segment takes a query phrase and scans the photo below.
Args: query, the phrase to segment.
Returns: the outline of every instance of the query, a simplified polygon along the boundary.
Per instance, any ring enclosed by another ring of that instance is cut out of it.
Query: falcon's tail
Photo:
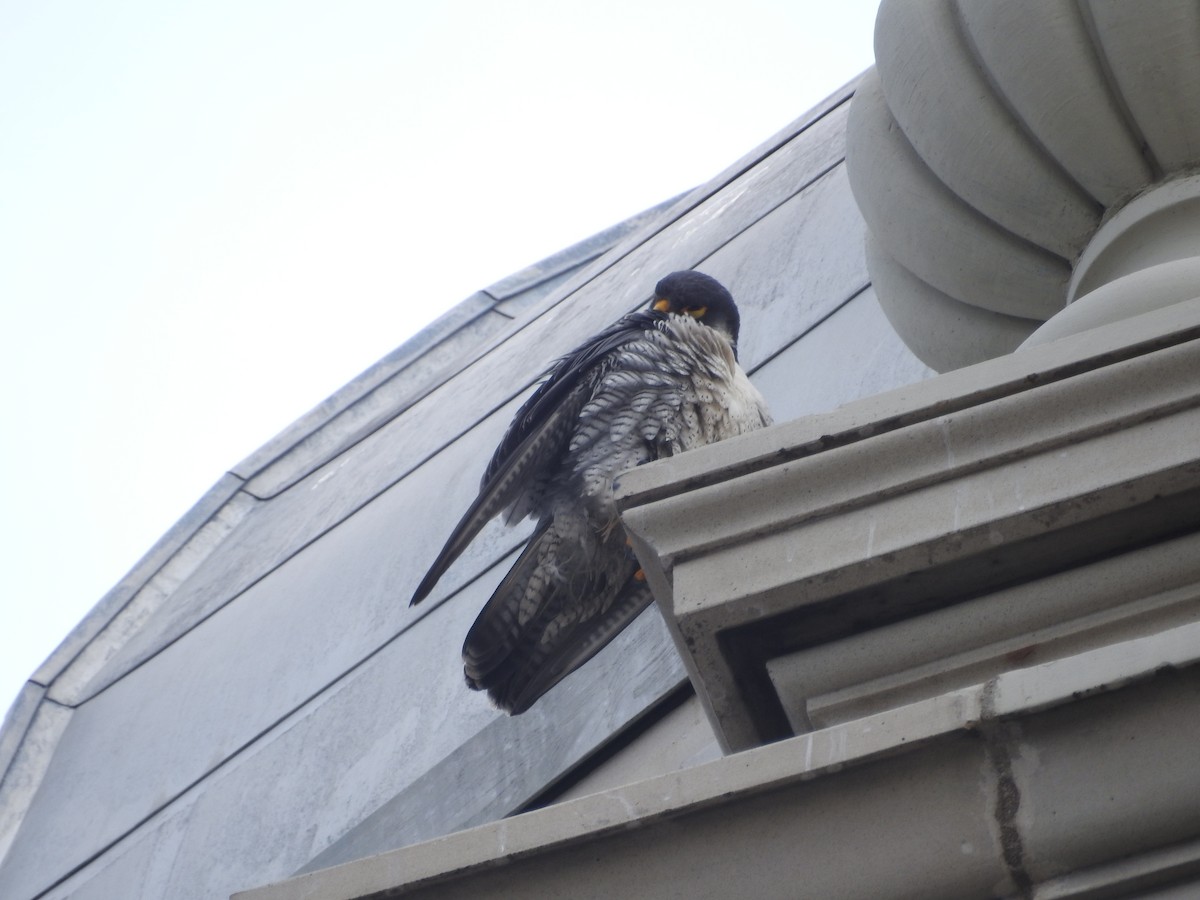
[[[639,565],[631,555],[622,561],[619,571],[610,573],[601,583],[577,584],[555,564],[561,537],[552,529],[544,527],[535,535],[479,615],[466,638],[463,649],[464,673],[470,688],[487,691],[494,703],[512,716],[524,712],[556,684],[596,654],[652,601],[652,593],[646,583],[635,575]],[[585,598],[605,598],[588,610]]]

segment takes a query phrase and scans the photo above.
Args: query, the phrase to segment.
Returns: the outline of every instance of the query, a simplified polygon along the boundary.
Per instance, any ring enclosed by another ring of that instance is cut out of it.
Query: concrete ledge
[[[1144,884],[1150,872],[1179,880],[1200,857],[1179,847],[1200,837],[1200,784],[1190,740],[1172,722],[1191,719],[1200,691],[1200,624],[999,676],[986,683],[725,758],[675,774],[596,794],[422,844],[234,895],[239,900],[341,900],[392,897],[814,897],[953,897],[1032,896],[1036,884],[1055,878],[1052,897],[1090,896],[1064,876],[1093,867],[1077,885],[1118,884],[1134,875]],[[1102,798],[1089,788],[1092,772],[1121,770]],[[1130,808],[1137,808],[1142,832],[1133,836],[1119,826]],[[1112,841],[1121,841],[1128,858],[1113,866],[1106,863]]]
[[[1198,583],[1179,554],[1169,555],[1153,574],[1176,573],[1174,583],[1140,583],[1118,597],[1083,589],[1093,563],[1121,555],[1130,572],[1145,571],[1146,547],[1200,530],[1200,468],[1193,435],[1200,433],[1200,394],[1194,374],[1200,363],[1200,302],[1188,302],[848,406],[828,415],[792,422],[626,473],[621,485],[622,516],[697,690],[726,749],[738,751],[853,716],[981,680],[1024,662],[1166,627],[1195,612],[1194,596],[1151,613],[1138,606],[1153,595]],[[1078,599],[1081,605],[1047,621],[1047,591]],[[988,629],[945,625],[961,617],[988,622]],[[1012,590],[1029,585],[1018,601]]]
[[[1086,373],[1111,364],[1200,338],[1200,299],[1148,313],[1045,344],[861,399],[826,413],[808,416],[688,452],[681,456],[632,469],[620,477],[619,500],[625,509],[768,468],[788,459],[797,459],[892,430]]]

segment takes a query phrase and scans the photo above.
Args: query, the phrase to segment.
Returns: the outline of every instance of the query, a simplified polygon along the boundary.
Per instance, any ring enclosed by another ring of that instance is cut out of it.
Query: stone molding
[[[1155,547],[1200,529],[1200,469],[1193,436],[1200,433],[1200,299],[1092,330],[841,408],[631,471],[622,478],[620,497],[625,522],[695,686],[726,751],[736,751],[989,677],[1031,658],[1046,659],[1160,628],[1200,610],[1196,595],[1168,596],[1200,579],[1189,567],[1190,550],[1166,550],[1154,565]],[[1149,573],[1113,597],[1092,588],[1109,558],[1121,558],[1116,570]],[[1082,597],[1075,607],[1054,607],[1062,596]]]
[[[1200,885],[1200,801],[1192,741],[1171,720],[1191,717],[1200,688],[1200,622],[1157,634],[998,676],[986,682],[686,769],[234,895],[234,900],[369,900],[377,898],[642,897],[759,897],[957,898],[1037,897],[1072,898],[1142,896],[1150,886]],[[1131,809],[1140,825],[1130,833]]]

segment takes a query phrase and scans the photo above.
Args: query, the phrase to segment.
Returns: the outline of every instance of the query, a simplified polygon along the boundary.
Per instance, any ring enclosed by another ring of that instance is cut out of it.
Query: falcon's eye
[[[707,306],[688,306],[683,309],[685,313],[697,319],[701,318],[707,313]]]

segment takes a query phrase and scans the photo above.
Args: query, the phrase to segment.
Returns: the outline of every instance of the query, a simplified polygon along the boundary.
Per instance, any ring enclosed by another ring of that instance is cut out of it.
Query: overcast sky
[[[165,0],[0,0],[0,284],[3,404],[0,635],[0,711],[72,627],[225,471],[456,302],[496,280],[713,176],[870,65],[875,0],[740,0],[736,2],[466,2],[218,0],[187,4]]]

